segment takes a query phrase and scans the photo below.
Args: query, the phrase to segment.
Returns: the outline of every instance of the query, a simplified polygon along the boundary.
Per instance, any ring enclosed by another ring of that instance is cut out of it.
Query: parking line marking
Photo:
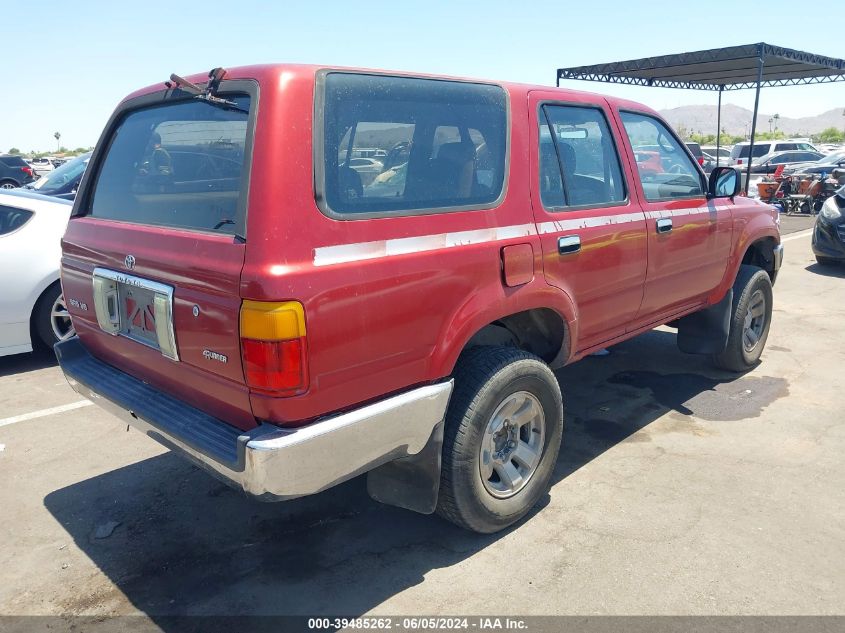
[[[80,401],[59,406],[1,419],[0,420],[0,427],[6,426],[20,422],[65,412],[92,405],[95,403],[87,400]]]
[[[786,236],[781,238],[781,242],[789,241],[812,235],[813,229],[810,229],[806,229],[802,231],[790,234]]]

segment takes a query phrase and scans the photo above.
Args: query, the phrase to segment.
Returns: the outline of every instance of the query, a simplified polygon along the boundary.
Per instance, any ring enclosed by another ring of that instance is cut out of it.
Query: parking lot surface
[[[845,268],[829,270],[814,264],[806,231],[787,237],[785,263],[775,289],[774,321],[762,364],[741,377],[713,370],[707,359],[678,352],[671,330],[656,330],[557,372],[567,402],[564,441],[549,497],[525,521],[498,535],[480,536],[464,532],[434,516],[424,516],[377,504],[367,497],[363,477],[316,496],[280,504],[263,504],[244,497],[93,406],[80,406],[52,360],[26,354],[0,359],[0,542],[0,614],[145,614],[153,619],[170,614],[842,614],[845,610],[845,421],[840,384],[845,354]]]

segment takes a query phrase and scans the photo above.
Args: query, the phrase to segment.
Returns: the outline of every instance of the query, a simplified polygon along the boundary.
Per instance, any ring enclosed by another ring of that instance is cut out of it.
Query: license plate
[[[143,287],[133,286],[118,282],[117,291],[119,310],[119,328],[118,333],[154,348],[160,349],[156,329],[155,299],[156,295],[155,291]]]
[[[94,302],[97,319],[102,330],[116,336],[123,336],[157,350],[163,355],[174,360],[178,360],[173,323],[173,287],[161,283],[106,269],[96,268],[93,277]]]

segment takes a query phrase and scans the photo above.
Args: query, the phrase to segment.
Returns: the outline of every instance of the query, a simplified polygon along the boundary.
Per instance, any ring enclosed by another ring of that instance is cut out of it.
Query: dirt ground
[[[773,326],[761,365],[741,378],[712,369],[707,359],[678,352],[672,331],[659,329],[612,348],[609,356],[588,358],[557,373],[567,400],[564,442],[550,493],[535,513],[512,529],[490,537],[468,534],[434,516],[419,515],[371,502],[361,478],[314,497],[281,504],[262,504],[240,495],[92,405],[47,413],[43,411],[80,402],[50,358],[25,354],[0,360],[0,614],[77,615],[140,614],[155,621],[169,614],[818,614],[845,614],[845,419],[841,389],[845,352],[845,269],[823,269],[813,262],[806,231],[787,236],[785,264],[776,286]],[[783,232],[805,228],[808,220],[789,218]]]

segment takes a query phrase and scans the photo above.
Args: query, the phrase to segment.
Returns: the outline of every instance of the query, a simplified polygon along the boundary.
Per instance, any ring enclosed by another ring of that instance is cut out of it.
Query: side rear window
[[[20,157],[16,156],[0,156],[0,162],[9,167],[26,167],[27,163]]]
[[[227,107],[214,105],[200,100],[183,101],[131,111],[120,122],[110,141],[107,152],[100,165],[88,212],[93,217],[145,224],[243,235],[245,204],[242,194],[246,187],[245,164],[250,97],[246,95],[225,95],[234,105]]]
[[[0,236],[11,233],[24,226],[34,214],[31,211],[3,205],[0,205]]]
[[[570,206],[605,206],[624,201],[626,197],[619,159],[604,115],[599,108],[555,105],[547,104],[542,107],[539,119],[539,168],[541,200],[546,208]]]
[[[504,190],[507,147],[508,117],[506,92],[499,86],[437,80],[331,72],[324,75],[322,113],[322,139],[317,138],[317,200],[323,212],[345,218],[397,215],[474,208],[489,208],[499,200]],[[355,159],[372,157],[364,165]]]
[[[704,196],[704,190],[701,173],[696,165],[680,143],[662,122],[650,116],[631,112],[622,112],[621,116],[623,124],[637,158],[638,173],[646,199],[651,201]]]

